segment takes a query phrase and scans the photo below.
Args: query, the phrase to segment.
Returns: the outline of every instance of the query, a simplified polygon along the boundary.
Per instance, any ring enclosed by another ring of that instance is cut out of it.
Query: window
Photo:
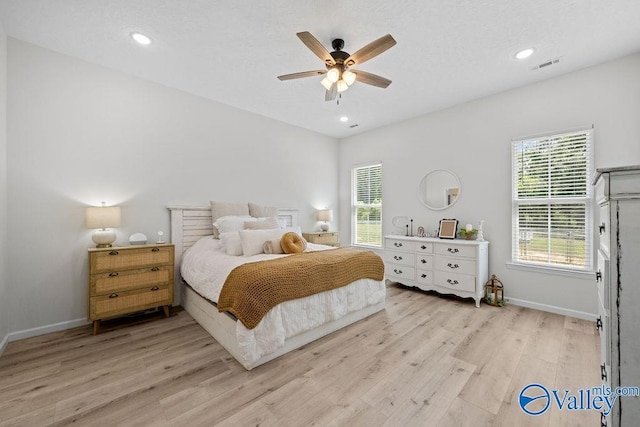
[[[590,270],[592,266],[592,211],[590,178],[592,174],[592,129],[514,141],[512,146],[513,178],[512,222],[512,257],[514,263],[578,270]]]
[[[352,168],[352,225],[351,244],[382,247],[382,226],[381,222],[382,200],[382,163],[378,163],[370,165]]]

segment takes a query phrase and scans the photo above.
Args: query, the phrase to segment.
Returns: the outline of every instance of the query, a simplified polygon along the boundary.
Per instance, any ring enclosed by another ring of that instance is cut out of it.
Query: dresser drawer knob
[[[605,232],[606,226],[605,228],[605,224],[603,221],[603,224],[602,222],[600,226],[599,224],[599,234],[603,234]]]
[[[447,251],[451,253],[457,253],[460,251],[456,248],[447,248]]]
[[[156,272],[154,271],[159,271],[160,268],[158,267],[153,267],[152,266],[151,271]]]
[[[600,282],[602,279],[602,273],[599,271],[598,271],[595,273],[596,277],[596,282]]]
[[[109,295],[110,300],[111,299],[119,297],[118,296],[118,294],[117,293],[113,293]]]
[[[605,381],[607,380],[607,375],[606,368],[605,364],[601,364],[603,365],[600,365],[601,371],[601,379]]]
[[[403,245],[403,244],[398,242],[394,242],[394,246],[397,247],[402,247]]]
[[[422,262],[420,263],[426,264],[427,263],[426,259],[422,258],[424,259],[419,260]]]
[[[448,263],[447,266],[452,269],[456,269],[460,267],[459,266],[458,264],[454,264]]]
[[[149,290],[154,291],[160,290],[159,289],[159,287],[158,286],[154,286]]]
[[[607,427],[607,423],[606,416],[605,417],[604,412],[601,412],[601,427]]]
[[[603,325],[602,321],[601,316],[598,316],[597,320],[596,321],[596,328],[601,331],[603,329]]]
[[[402,270],[396,269],[392,270],[397,274],[401,274],[403,273]]]
[[[421,245],[420,249],[421,248],[423,250],[425,250],[427,247],[425,245]]]
[[[394,256],[394,259],[397,260],[401,260],[404,258],[401,256]]]
[[[156,252],[160,251],[160,248],[155,247],[151,249],[152,252]]]
[[[118,251],[114,250],[113,250],[109,252],[109,255],[118,255],[119,253]]]
[[[109,275],[109,277],[116,277],[120,274],[117,272],[110,272]]]
[[[421,278],[426,278],[427,276],[427,275],[423,273],[422,275],[421,273]]]
[[[447,281],[449,284],[456,285],[460,283],[456,280],[447,279]]]

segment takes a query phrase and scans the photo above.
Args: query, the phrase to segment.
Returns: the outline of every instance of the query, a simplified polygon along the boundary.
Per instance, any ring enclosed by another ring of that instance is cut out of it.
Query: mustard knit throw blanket
[[[277,304],[344,286],[359,279],[366,278],[382,281],[385,273],[383,262],[379,256],[370,251],[350,248],[339,248],[337,249],[296,254],[272,260],[244,264],[231,271],[224,284],[219,297],[218,311],[222,312],[227,311],[233,314],[249,329],[255,328],[266,313]]]

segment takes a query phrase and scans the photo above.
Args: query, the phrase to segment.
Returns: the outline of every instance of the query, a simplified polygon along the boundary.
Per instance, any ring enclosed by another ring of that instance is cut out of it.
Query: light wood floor
[[[599,383],[599,343],[593,323],[514,306],[499,308],[483,305],[478,310],[471,300],[460,300],[389,285],[386,310],[251,371],[246,371],[183,310],[167,318],[119,328],[92,337],[90,325],[10,343],[0,358],[0,426],[88,425],[263,426],[347,425],[352,426],[436,426],[529,425],[542,426],[599,425],[599,413],[591,411],[562,411],[550,409],[538,418],[526,415],[518,406],[518,395],[524,386],[535,381],[550,388],[573,390],[595,386]]]

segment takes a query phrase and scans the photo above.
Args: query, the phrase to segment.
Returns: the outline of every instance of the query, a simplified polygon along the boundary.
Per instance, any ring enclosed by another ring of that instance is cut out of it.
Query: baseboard
[[[511,298],[506,298],[508,304],[509,303],[515,305],[552,313],[581,319],[591,321],[596,321],[597,315],[593,313],[589,313],[565,308],[517,299]]]
[[[80,318],[82,319],[77,319],[29,329],[21,331],[13,332],[8,335],[8,341],[10,342],[32,337],[63,330],[70,329],[75,327],[84,326],[90,323],[87,318]]]
[[[0,356],[2,355],[9,341],[9,335],[6,335],[0,342]]]

